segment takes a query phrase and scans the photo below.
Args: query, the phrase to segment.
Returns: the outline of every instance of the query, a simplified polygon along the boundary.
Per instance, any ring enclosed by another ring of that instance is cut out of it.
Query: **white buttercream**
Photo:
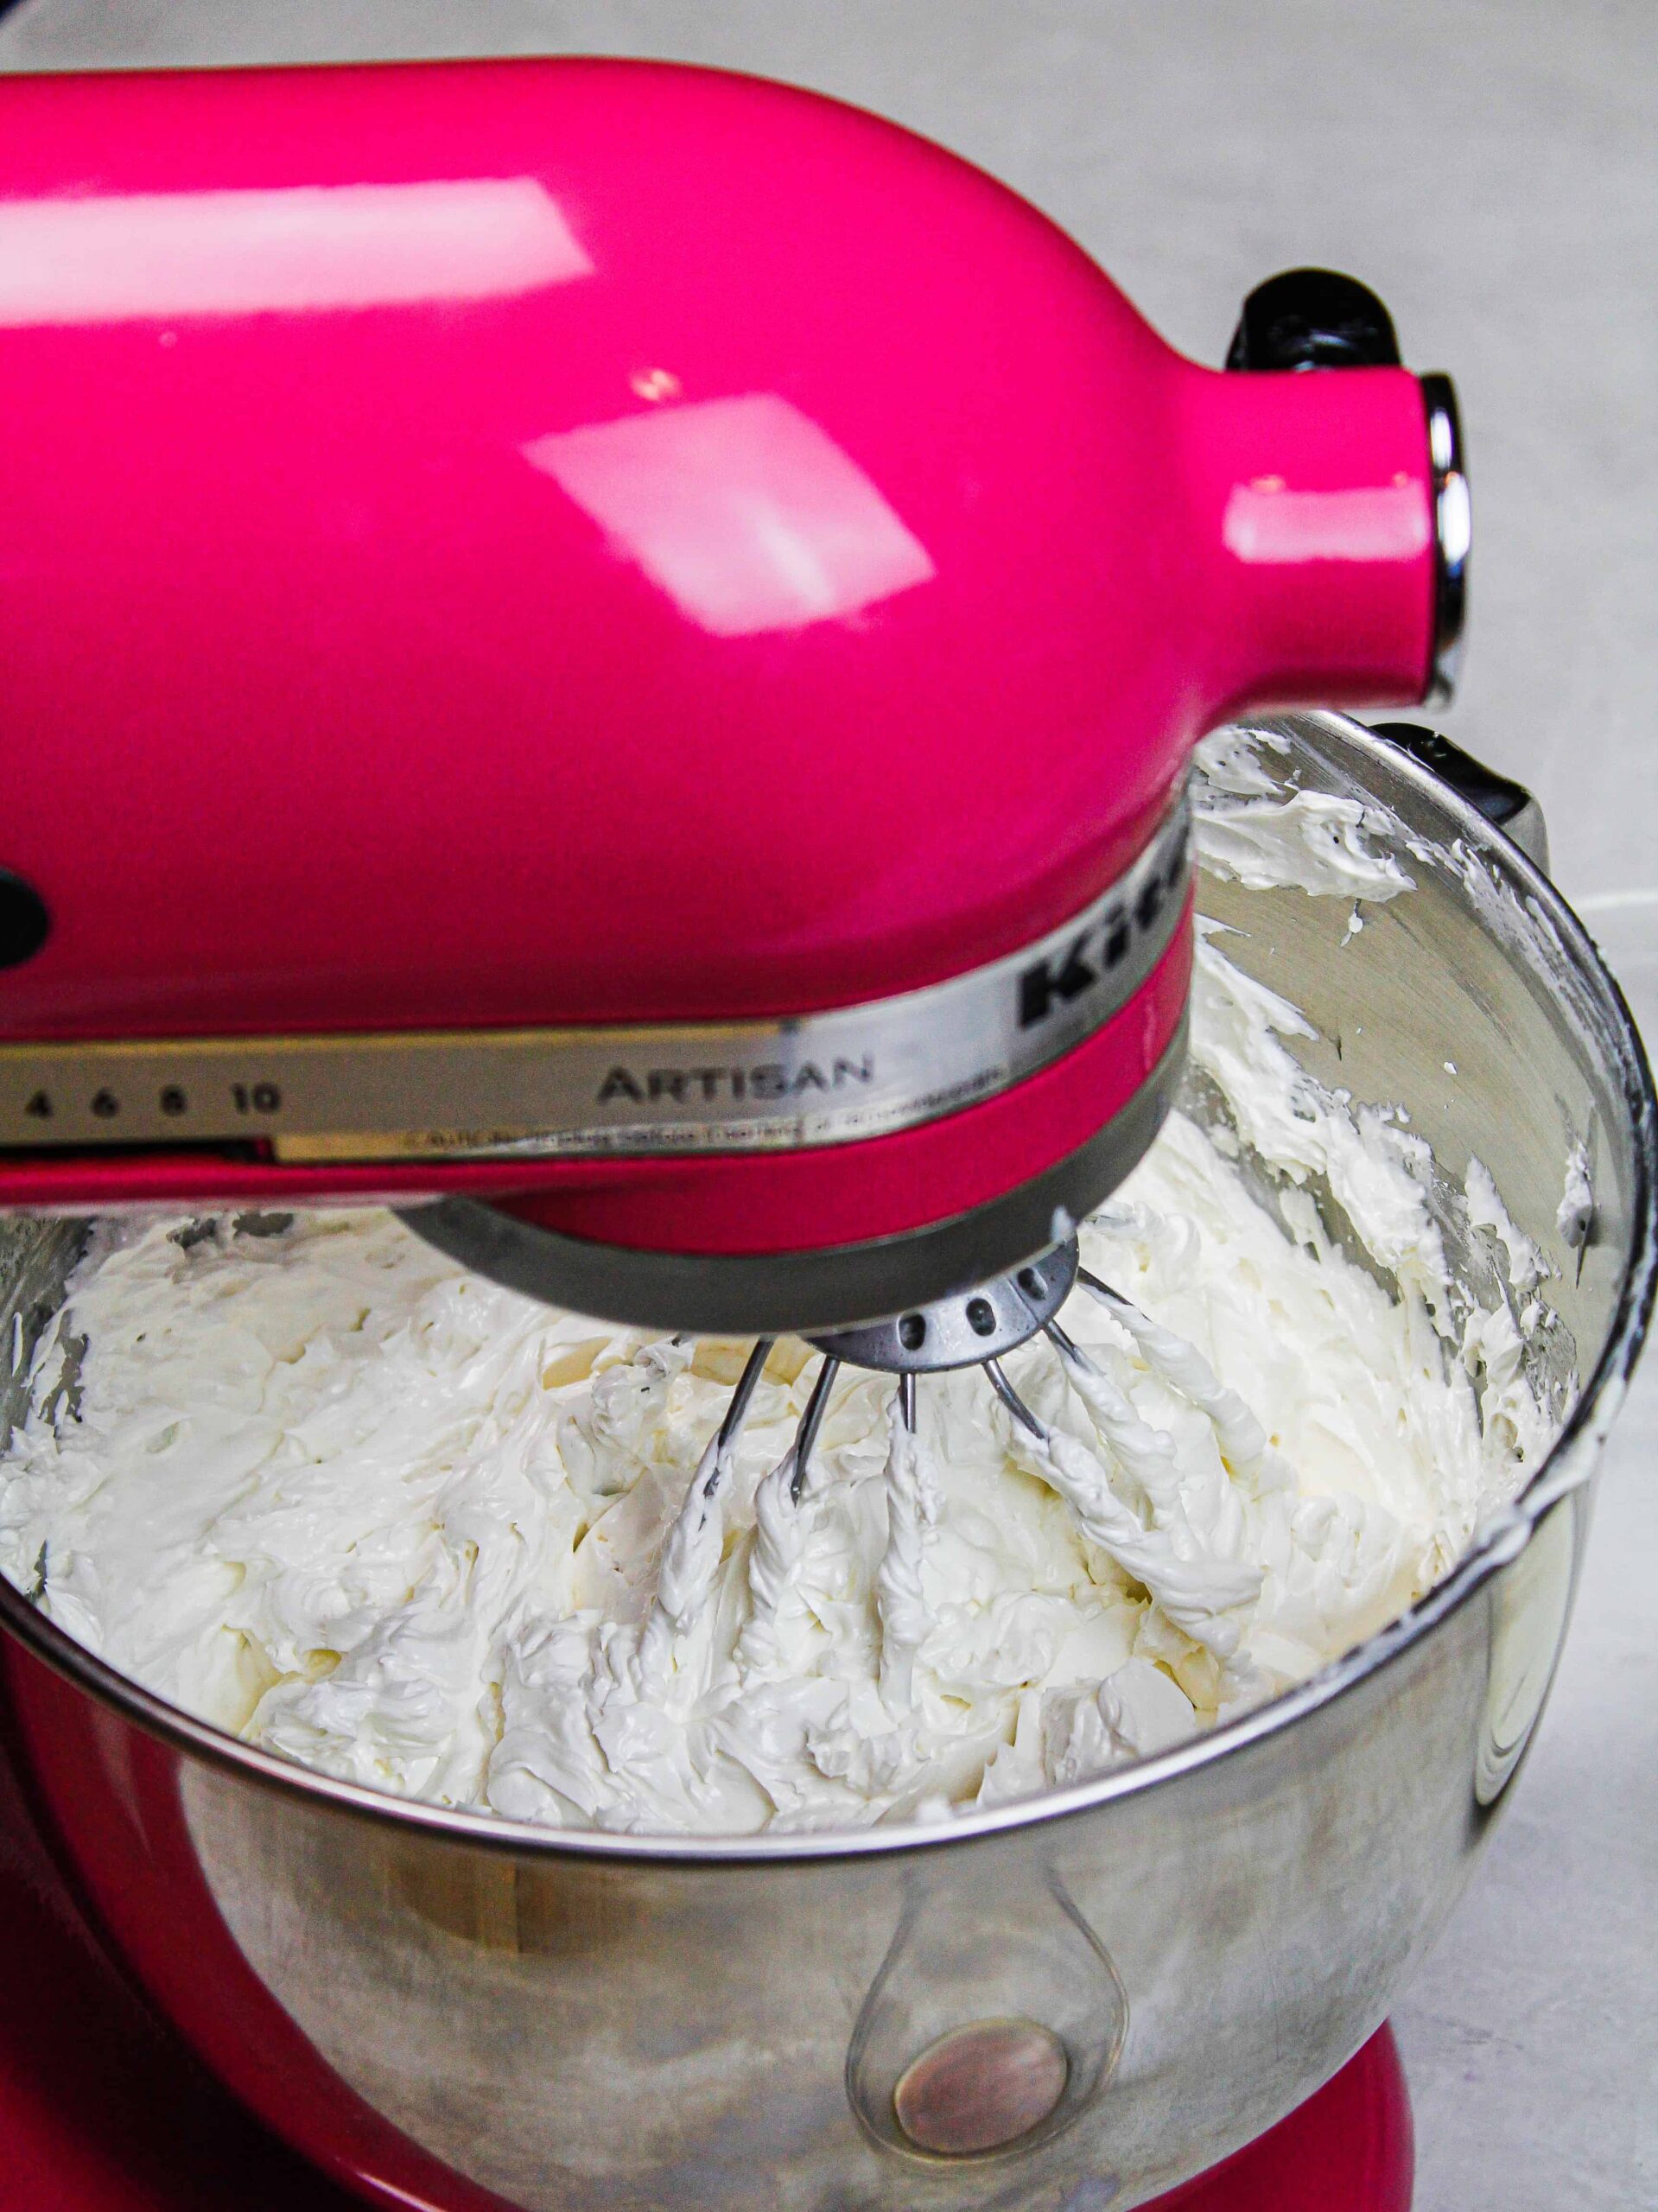
[[[922,1576],[924,1530],[938,1511],[938,1478],[919,1436],[905,1427],[895,1396],[889,1415],[890,1442],[885,1474],[887,1522],[886,1541],[876,1576],[876,1595],[880,1637],[880,1680],[883,1697],[897,1719],[914,1707],[914,1662],[932,1624]]]
[[[1206,738],[1197,750],[1200,774],[1194,785],[1195,843],[1205,869],[1255,890],[1293,887],[1314,895],[1334,895],[1352,902],[1350,936],[1363,927],[1357,900],[1387,901],[1413,887],[1413,880],[1392,855],[1375,847],[1391,833],[1391,820],[1384,810],[1352,798],[1301,789],[1285,794],[1259,760],[1262,749],[1287,752],[1289,741],[1268,732],[1231,728]]]
[[[1178,1116],[1117,1201],[1082,1231],[1086,1265],[1134,1301],[1132,1310],[1075,1294],[1064,1319],[1082,1357],[1070,1366],[1039,1342],[1013,1356],[1010,1372],[1051,1433],[1039,1446],[1001,1409],[977,1370],[923,1382],[918,1436],[897,1421],[890,1382],[847,1371],[834,1392],[798,1504],[790,1446],[816,1368],[798,1344],[777,1348],[734,1449],[721,1462],[710,1442],[730,1395],[733,1350],[649,1338],[545,1309],[458,1270],[383,1212],[298,1217],[280,1236],[106,1227],[77,1274],[0,1484],[0,1566],[25,1583],[45,1546],[47,1610],[110,1662],[187,1707],[323,1770],[395,1790],[543,1821],[651,1830],[858,1825],[1024,1795],[1138,1756],[1301,1679],[1398,1611],[1442,1572],[1541,1439],[1515,1357],[1492,1340],[1447,1377],[1420,1315],[1332,1249],[1297,1248],[1196,1125]],[[69,1334],[86,1337],[78,1420],[47,1416]],[[1491,1394],[1483,1440],[1476,1387]]]
[[[1478,1158],[1471,1156],[1464,1182],[1469,1220],[1473,1228],[1488,1230],[1499,1241],[1506,1255],[1506,1273],[1516,1292],[1528,1292],[1552,1271],[1536,1243],[1515,1225],[1489,1171]]]
[[[1234,1111],[1238,1135],[1267,1162],[1299,1185],[1320,1175],[1376,1259],[1409,1290],[1435,1300],[1448,1281],[1443,1243],[1427,1203],[1426,1185],[1433,1165],[1428,1144],[1401,1128],[1394,1110],[1361,1103],[1308,1077],[1280,1039],[1317,1034],[1298,1008],[1223,957],[1223,927],[1199,917],[1192,998],[1191,1058],[1218,1084]]]
[[[1572,1147],[1566,1166],[1563,1196],[1556,1215],[1556,1226],[1569,1250],[1578,1250],[1586,1243],[1593,1220],[1595,1199],[1586,1147],[1580,1140]]]

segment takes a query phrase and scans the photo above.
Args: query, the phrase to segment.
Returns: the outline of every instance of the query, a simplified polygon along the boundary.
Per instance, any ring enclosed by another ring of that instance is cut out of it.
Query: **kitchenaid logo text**
[[[1030,963],[1018,974],[1018,1024],[1021,1030],[1032,1028],[1106,981],[1121,967],[1134,945],[1153,932],[1182,884],[1187,865],[1184,836],[1130,899],[1114,903],[1060,949]]]
[[[746,1067],[726,1065],[653,1069],[637,1072],[621,1065],[612,1066],[597,1094],[600,1105],[624,1099],[632,1103],[666,1103],[683,1105],[703,1102],[793,1100],[869,1086],[875,1081],[874,1056],[869,1053],[859,1058],[836,1058],[824,1064],[808,1061],[791,1067],[778,1063]]]

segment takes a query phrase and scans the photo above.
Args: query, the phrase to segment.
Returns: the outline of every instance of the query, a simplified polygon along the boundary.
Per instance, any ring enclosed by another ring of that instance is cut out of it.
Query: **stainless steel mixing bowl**
[[[1649,1071],[1626,1008],[1580,926],[1531,863],[1431,772],[1349,721],[1313,715],[1281,723],[1284,779],[1371,798],[1423,847],[1411,894],[1373,907],[1350,943],[1343,902],[1209,880],[1204,906],[1239,930],[1229,955],[1301,1005],[1322,1034],[1296,1046],[1312,1074],[1367,1101],[1401,1103],[1445,1171],[1435,1203],[1463,1286],[1490,1301],[1501,1286],[1458,1188],[1472,1150],[1559,1272],[1546,1291],[1560,1319],[1528,1340],[1538,1388],[1582,1384],[1560,1441],[1521,1499],[1415,1611],[1293,1693],[1204,1738],[1072,1790],[933,1829],[711,1842],[563,1834],[393,1801],[300,1770],[176,1713],[86,1656],[9,1586],[0,1587],[10,1699],[32,1779],[63,1858],[121,1953],[211,2063],[276,2127],[382,2202],[463,2208],[721,2207],[721,2212],[852,2212],[852,2208],[1128,2208],[1219,2159],[1305,2098],[1370,2034],[1442,1926],[1523,1758],[1566,1630],[1599,1447],[1640,1345],[1653,1291],[1655,1119]],[[6,1300],[29,1346],[56,1306],[77,1237],[64,1225],[9,1225]],[[1568,1147],[1588,1145],[1598,1207],[1588,1245],[1569,1249],[1555,1222]],[[925,2152],[904,2133],[899,2110],[928,2141],[1048,2114],[1001,2149]],[[1222,1110],[1206,1083],[1191,1080],[1194,1111]]]

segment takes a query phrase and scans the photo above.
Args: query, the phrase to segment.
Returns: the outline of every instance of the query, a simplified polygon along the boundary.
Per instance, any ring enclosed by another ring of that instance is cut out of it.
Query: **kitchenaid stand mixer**
[[[48,1213],[390,1202],[443,1250],[518,1288],[642,1326],[761,1336],[721,1435],[728,1444],[775,1333],[804,1333],[826,1357],[793,1456],[799,1484],[836,1360],[893,1371],[912,1428],[917,1373],[999,1355],[1046,1328],[1063,1362],[1082,1359],[1054,1318],[1077,1271],[1073,1231],[1151,1143],[1179,1077],[1191,953],[1187,761],[1203,731],[1248,707],[1404,703],[1447,688],[1461,626],[1468,503],[1449,385],[1404,372],[1385,311],[1350,280],[1299,270],[1251,296],[1223,372],[1174,356],[1071,243],[1000,186],[889,125],[782,87],[657,66],[569,63],[20,81],[0,86],[0,409],[10,489],[0,541],[0,716],[15,741],[15,798],[0,855],[0,1205]]]

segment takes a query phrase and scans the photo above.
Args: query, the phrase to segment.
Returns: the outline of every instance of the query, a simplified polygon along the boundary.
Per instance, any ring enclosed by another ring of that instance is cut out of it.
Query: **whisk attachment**
[[[759,1338],[751,1351],[717,1432],[709,1471],[702,1487],[703,1500],[711,1499],[717,1491],[754,1393],[777,1339],[766,1337]]]
[[[829,1397],[843,1363],[838,1354],[826,1352],[797,1429],[790,1492],[791,1503],[798,1504],[806,1485],[810,1456],[826,1411]],[[912,1434],[916,1430],[918,1419],[915,1376],[912,1371],[899,1377],[899,1400],[901,1420]]]
[[[1039,1476],[1069,1510],[1080,1536],[1146,1589],[1172,1626],[1229,1669],[1238,1650],[1237,1607],[1260,1596],[1262,1571],[1232,1556],[1225,1533],[1191,1521],[1180,1495],[1175,1436],[1147,1420],[1134,1401],[1121,1358],[1144,1366],[1159,1388],[1209,1421],[1224,1469],[1253,1497],[1293,1485],[1293,1476],[1242,1396],[1219,1378],[1199,1348],[1083,1268],[1074,1241],[976,1291],[873,1327],[810,1340],[823,1355],[792,1442],[755,1491],[755,1535],[747,1570],[753,1610],[744,1648],[774,1667],[783,1594],[806,1551],[811,1464],[843,1364],[893,1374],[896,1386],[886,1408],[886,1537],[869,1587],[880,1649],[880,1696],[888,1714],[899,1721],[915,1707],[915,1668],[932,1626],[924,1564],[927,1534],[941,1511],[944,1492],[918,1427],[921,1376],[979,1365]],[[734,1448],[777,1338],[755,1343],[664,1551],[663,1593],[647,1624],[653,1654],[683,1633],[698,1592],[706,1603],[720,1562],[723,1516],[708,1503],[734,1461]],[[1039,1414],[1010,1379],[1002,1356],[1041,1335],[1057,1357],[1067,1392],[1039,1391]],[[1058,1319],[1058,1306],[1074,1287],[1106,1306],[1117,1323],[1098,1352],[1074,1340]],[[856,1414],[860,1464],[867,1464],[870,1411],[866,1396]],[[1068,1392],[1080,1400],[1087,1419],[1070,1423],[1051,1410]],[[991,1317],[990,1326],[969,1310],[976,1300]]]
[[[808,1486],[810,1461],[836,1377],[844,1364],[896,1376],[899,1420],[912,1435],[918,1431],[918,1376],[983,1363],[995,1389],[1034,1434],[1046,1434],[1007,1383],[998,1359],[1050,1326],[1079,1276],[1079,1251],[1074,1236],[1010,1273],[948,1299],[908,1311],[889,1320],[807,1339],[823,1358],[797,1430],[789,1491],[791,1503],[798,1505]],[[705,1502],[715,1495],[776,1338],[765,1336],[752,1349],[714,1441],[700,1495]]]
[[[1081,1287],[1115,1313],[1139,1338],[1165,1338],[1128,1300],[1082,1266],[1074,1236],[1019,1268],[967,1292],[878,1323],[807,1339],[823,1358],[797,1429],[788,1491],[791,1503],[798,1505],[809,1485],[810,1463],[836,1379],[844,1364],[896,1376],[899,1419],[912,1436],[918,1427],[918,1376],[981,1364],[994,1391],[1020,1427],[1041,1447],[1049,1445],[1051,1432],[1008,1379],[1002,1357],[1039,1334],[1045,1336],[1070,1374],[1098,1378],[1102,1373],[1093,1358],[1066,1332],[1057,1316],[1073,1287]],[[709,1452],[701,1495],[705,1502],[715,1494],[776,1338],[765,1336],[754,1343]],[[1192,1373],[1178,1378],[1188,1395],[1229,1432],[1246,1413],[1198,1360]]]
[[[1075,1236],[1036,1259],[960,1294],[861,1327],[806,1339],[823,1357],[794,1439],[794,1467],[789,1478],[789,1503],[799,1505],[811,1474],[811,1456],[842,1367],[864,1367],[898,1377],[898,1417],[912,1436],[918,1426],[917,1376],[944,1374],[954,1367],[982,1367],[1006,1408],[1040,1441],[1049,1434],[1001,1371],[1001,1355],[1059,1325],[1054,1319],[1080,1275]],[[747,1358],[710,1450],[701,1497],[708,1501],[719,1488],[777,1336],[760,1336]],[[1062,1329],[1057,1341],[1081,1358]]]
[[[1102,1303],[1122,1312],[1136,1312],[1130,1300],[1089,1271],[1078,1268],[1076,1279],[1081,1286]]]
[[[798,1427],[794,1452],[794,1465],[790,1488],[791,1503],[798,1505],[806,1484],[810,1453],[815,1446],[827,1408],[829,1397],[842,1363],[835,1354],[825,1354],[817,1376]]]
[[[1017,1422],[1038,1442],[1045,1444],[1051,1432],[1011,1384],[998,1360],[984,1362],[994,1390]],[[1096,1376],[1100,1371],[1094,1360],[1075,1342],[1056,1318],[1050,1317],[1043,1325],[1042,1332],[1053,1345],[1067,1368]],[[1075,1281],[1120,1311],[1134,1311],[1129,1302],[1086,1270],[1077,1268]]]
[[[998,1360],[991,1359],[984,1363],[986,1371],[994,1390],[1016,1421],[1039,1442],[1046,1442],[1049,1430],[1013,1387]]]

